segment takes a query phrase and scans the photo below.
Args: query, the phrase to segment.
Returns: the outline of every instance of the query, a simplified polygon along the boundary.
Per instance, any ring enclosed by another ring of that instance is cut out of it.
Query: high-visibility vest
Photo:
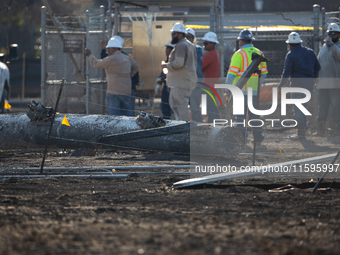
[[[237,85],[236,84],[245,71],[251,63],[252,61],[252,53],[256,53],[260,55],[263,55],[261,51],[258,49],[254,47],[245,47],[247,48],[240,49],[236,52],[234,54],[231,59],[231,62],[229,67],[228,74],[232,74],[233,75],[237,77],[233,80],[233,85]],[[248,91],[246,90],[250,87],[254,90],[252,91],[257,91],[258,81],[258,74],[252,74],[251,78],[248,81],[242,89],[244,91]],[[268,73],[267,68],[266,62],[262,62],[259,66],[262,75]]]

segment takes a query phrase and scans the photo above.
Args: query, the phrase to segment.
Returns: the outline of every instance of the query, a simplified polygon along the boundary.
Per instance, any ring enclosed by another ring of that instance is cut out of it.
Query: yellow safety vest
[[[231,59],[231,62],[229,67],[228,74],[230,74],[236,76],[236,77],[233,82],[233,85],[237,85],[236,84],[245,71],[252,62],[252,53],[256,53],[260,55],[263,55],[261,51],[258,49],[252,46],[253,47],[248,47],[241,49],[240,49],[236,52],[234,54]],[[251,78],[248,81],[245,85],[242,90],[245,91],[250,87],[254,90],[252,91],[257,91],[258,81],[258,74],[252,74]],[[262,62],[259,66],[262,75],[268,73],[267,68],[266,62]]]

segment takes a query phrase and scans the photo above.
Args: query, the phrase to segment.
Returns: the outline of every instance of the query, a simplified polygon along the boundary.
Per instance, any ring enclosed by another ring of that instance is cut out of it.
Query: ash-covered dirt
[[[149,175],[133,174],[126,178],[18,178],[0,178],[0,254],[182,254],[340,254],[340,183],[338,179],[325,179],[321,187],[332,187],[312,195],[308,189],[314,186],[317,179],[307,176],[294,179],[281,176],[277,178],[255,177],[231,179],[178,190],[171,187],[174,182],[190,178],[186,175],[170,175],[166,173],[184,172],[188,169],[167,169],[163,170],[124,170],[130,172],[163,172],[165,175]],[[190,163],[190,156],[170,153],[129,151],[96,151],[95,155],[91,153],[75,152],[51,149],[46,158],[45,167],[185,165]],[[285,138],[290,132],[266,132],[266,139],[262,145],[257,147],[258,156],[255,164],[270,164],[329,154],[337,152],[339,145],[339,137],[316,138],[308,134],[308,141],[293,142]],[[39,168],[42,163],[42,149],[0,151],[0,175],[7,172],[16,173],[18,168]],[[252,146],[249,142],[244,152],[234,159],[227,161],[228,165],[252,165],[251,149]],[[301,189],[279,192],[269,192],[289,183]],[[65,173],[59,170],[52,173]]]

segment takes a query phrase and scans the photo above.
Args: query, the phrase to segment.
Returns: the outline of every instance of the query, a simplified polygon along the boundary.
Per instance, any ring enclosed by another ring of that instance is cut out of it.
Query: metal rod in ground
[[[48,144],[50,137],[54,121],[56,115],[57,109],[61,95],[62,90],[65,80],[63,77],[59,92],[56,103],[50,126],[48,134],[46,141],[45,149],[43,154],[43,158],[40,170],[40,173],[43,173],[43,169],[46,155],[48,146]]]
[[[113,170],[111,169],[120,170],[131,170],[152,169],[189,169],[193,166],[189,165],[166,165],[162,166],[156,165],[158,166],[101,166],[93,167],[95,166],[81,167],[46,167],[45,170],[48,171],[69,171],[74,170],[72,171],[78,170],[76,171],[89,170]],[[13,171],[37,171],[40,169],[38,168],[14,168]]]
[[[260,95],[261,79],[261,71],[263,70],[257,69],[258,70],[254,71],[258,73],[258,82],[257,97],[256,95],[257,101],[257,107],[259,110],[260,100]],[[257,129],[260,129],[260,127],[255,127],[255,132],[253,132],[254,136],[253,153],[253,160],[252,162],[253,166],[255,165],[256,155],[257,136]]]
[[[312,191],[312,194],[314,194],[318,187],[320,185],[323,180],[325,176],[328,171],[329,167],[328,167],[326,171],[324,172],[319,180],[314,187]],[[340,148],[337,153],[334,157],[331,163],[329,164],[332,165],[333,165],[339,156],[340,152]]]
[[[136,174],[142,176],[156,175],[157,176],[161,175],[170,176],[185,175],[185,176],[193,174],[189,172],[91,172],[87,173],[83,172],[81,173],[61,173],[57,174],[53,173],[37,174],[32,174],[12,173],[8,173],[0,174],[0,178],[7,178],[18,177],[22,178],[29,177],[78,177],[112,177],[116,176],[122,178],[127,177],[132,174]]]

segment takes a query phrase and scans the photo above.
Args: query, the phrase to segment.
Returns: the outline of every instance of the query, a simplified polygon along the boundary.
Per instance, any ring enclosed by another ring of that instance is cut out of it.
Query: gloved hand
[[[325,41],[325,42],[328,47],[332,47],[330,46],[334,45],[334,43],[331,38],[331,37],[328,36]]]
[[[162,84],[157,84],[155,88],[155,95],[160,95],[161,85]]]
[[[90,50],[86,48],[85,47],[84,53],[86,57],[87,55],[87,57],[91,55],[91,50]]]

